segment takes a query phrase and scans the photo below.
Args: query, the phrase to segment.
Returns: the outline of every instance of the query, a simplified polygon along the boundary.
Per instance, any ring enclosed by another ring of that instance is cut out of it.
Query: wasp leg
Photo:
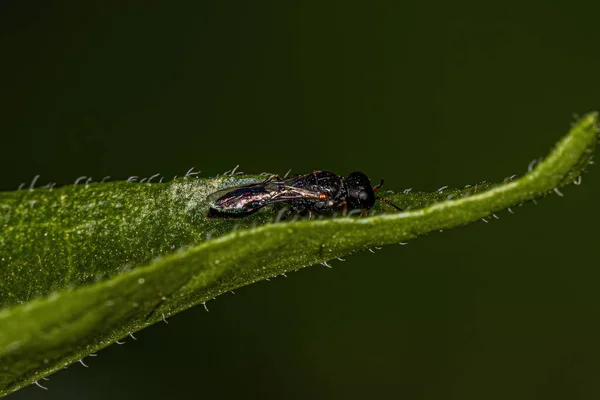
[[[313,213],[312,210],[308,210],[308,217],[309,215],[308,219],[311,220],[312,218]]]
[[[286,220],[287,218],[295,212],[297,211],[296,209],[292,208],[290,208],[286,213],[281,216],[280,221]]]
[[[286,218],[290,215],[294,213],[296,213],[299,217],[303,217],[307,215],[308,213],[307,209],[303,207],[299,206],[295,206],[297,207],[292,206],[290,210],[285,216]],[[296,217],[293,219],[296,220]]]
[[[344,201],[339,204],[339,208],[342,208],[342,216],[346,217],[348,209],[347,203],[348,202]]]
[[[262,182],[263,184],[266,183],[271,182],[269,181],[275,180],[280,181],[281,179],[281,177],[277,174],[273,174],[275,175],[271,175]]]
[[[366,209],[362,209],[360,215],[360,217],[366,217],[368,212],[368,210]]]

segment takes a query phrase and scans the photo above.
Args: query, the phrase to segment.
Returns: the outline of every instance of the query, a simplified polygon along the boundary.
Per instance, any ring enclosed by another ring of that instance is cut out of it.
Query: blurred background
[[[546,153],[569,128],[574,114],[600,109],[599,1],[458,2],[266,2],[222,1],[152,2],[40,2],[4,0],[0,7],[0,190],[12,190],[40,173],[40,186],[49,181],[69,183],[82,174],[93,178],[184,174],[192,166],[208,177],[236,167],[245,172],[306,173],[318,168],[344,174],[360,169],[374,180],[385,177],[387,189],[434,190],[444,185],[457,186],[524,173],[530,160]],[[184,398],[340,398],[395,397],[411,399],[588,399],[600,397],[600,307],[598,241],[600,171],[592,168],[580,187],[564,188],[565,197],[553,196],[491,221],[421,238],[405,246],[388,246],[373,254],[365,252],[332,263],[335,268],[312,267],[279,279],[248,286],[209,303],[210,313],[198,306],[141,332],[121,346],[114,345],[86,360],[89,370],[76,363],[44,383],[50,391],[31,386],[8,397],[12,399],[162,399],[175,394]]]

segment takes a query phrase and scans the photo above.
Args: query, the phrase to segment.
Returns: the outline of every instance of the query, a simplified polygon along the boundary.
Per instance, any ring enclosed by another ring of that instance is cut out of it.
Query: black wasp
[[[231,188],[216,192],[209,196],[210,204],[208,216],[226,218],[243,217],[254,213],[266,205],[283,202],[288,204],[290,208],[288,215],[294,212],[311,217],[314,212],[324,212],[338,210],[344,210],[344,215],[347,209],[360,209],[362,215],[373,206],[376,200],[384,201],[398,210],[402,210],[387,199],[374,195],[383,186],[383,179],[379,185],[372,187],[369,179],[363,172],[353,172],[346,177],[342,177],[330,172],[317,170],[312,173],[283,179],[276,175],[272,175],[262,182]]]

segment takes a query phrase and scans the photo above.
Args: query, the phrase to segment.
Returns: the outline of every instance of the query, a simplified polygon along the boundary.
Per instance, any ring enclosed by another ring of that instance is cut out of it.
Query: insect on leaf
[[[168,183],[117,182],[80,184],[50,189],[35,188],[0,193],[0,312],[0,395],[6,395],[76,362],[124,337],[181,311],[231,290],[276,275],[376,246],[407,241],[432,231],[456,227],[480,220],[494,213],[549,194],[578,179],[590,163],[598,135],[598,114],[592,113],[579,120],[546,158],[521,177],[496,184],[482,184],[428,193],[397,193],[386,196],[406,211],[396,212],[383,202],[378,202],[373,209],[377,214],[363,218],[330,215],[320,220],[279,221],[281,208],[267,207],[246,218],[234,220],[205,218],[208,208],[207,196],[219,189],[262,181],[265,177],[230,175],[214,179],[181,178]],[[295,246],[287,246],[292,237]]]

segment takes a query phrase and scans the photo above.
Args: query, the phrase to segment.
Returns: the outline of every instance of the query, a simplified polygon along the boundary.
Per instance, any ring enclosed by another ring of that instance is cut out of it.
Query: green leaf
[[[78,361],[128,335],[194,305],[207,301],[230,290],[270,277],[376,246],[407,241],[432,231],[452,228],[487,218],[497,212],[558,191],[559,187],[576,182],[590,163],[598,136],[598,114],[592,113],[579,120],[547,157],[523,176],[497,184],[484,183],[459,189],[446,189],[429,193],[406,193],[388,194],[388,198],[407,210],[397,213],[380,201],[367,217],[329,215],[319,220],[279,221],[280,208],[266,208],[251,217],[234,220],[206,219],[207,195],[221,188],[257,181],[265,177],[229,175],[214,179],[180,178],[168,183],[144,182],[82,183],[56,189],[39,188],[0,193],[0,221],[3,225],[0,241],[0,394],[5,395]]]

